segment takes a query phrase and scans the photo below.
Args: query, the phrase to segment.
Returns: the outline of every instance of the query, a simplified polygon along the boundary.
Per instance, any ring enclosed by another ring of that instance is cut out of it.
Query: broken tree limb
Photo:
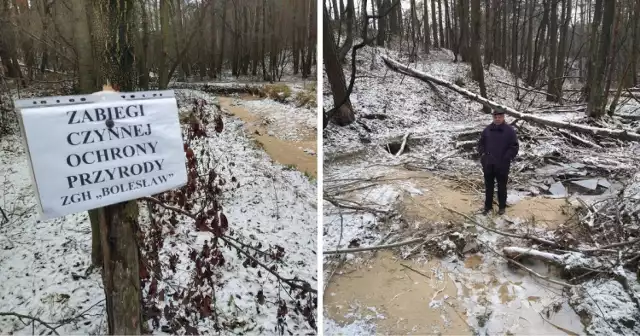
[[[376,250],[392,248],[413,244],[417,243],[421,243],[423,244],[437,237],[442,236],[451,232],[451,230],[442,232],[429,237],[412,239],[396,243],[366,247],[362,247],[346,249],[339,249],[324,251],[323,253],[324,255],[344,253],[348,253],[369,251]]]
[[[443,208],[447,210],[458,215],[462,216],[474,224],[486,230],[505,236],[515,238],[531,240],[535,241],[539,243],[544,244],[555,247],[560,247],[558,244],[552,241],[540,238],[533,236],[527,234],[523,235],[514,234],[497,230],[486,226],[480,223],[469,216],[447,207]]]
[[[431,82],[445,87],[493,109],[501,111],[511,116],[530,122],[560,129],[565,129],[584,134],[614,138],[623,140],[640,141],[640,134],[623,130],[594,127],[566,122],[547,119],[529,114],[519,112],[512,108],[482,97],[481,96],[454,84],[417,70],[408,67],[382,54],[381,57],[387,66],[392,70],[421,80],[427,82]]]
[[[412,132],[407,132],[403,138],[401,146],[397,153],[396,152],[395,157],[397,157],[401,155],[404,151],[407,141],[411,133]]]
[[[593,142],[591,142],[585,139],[574,134],[572,134],[563,130],[559,130],[559,132],[577,142],[589,147],[597,148],[598,149],[602,149],[603,147]]]
[[[424,242],[426,238],[417,238],[401,242],[385,245],[372,246],[368,247],[364,247],[345,249],[340,249],[324,251],[323,254],[326,255],[334,254],[347,253],[360,252],[376,250],[383,249],[392,248],[418,243]]]

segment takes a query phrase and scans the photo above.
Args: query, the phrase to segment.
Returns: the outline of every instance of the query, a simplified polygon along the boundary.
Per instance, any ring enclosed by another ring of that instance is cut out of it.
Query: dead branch
[[[486,247],[490,250],[495,254],[518,266],[532,275],[541,279],[560,286],[570,288],[574,286],[567,283],[555,280],[548,277],[540,274],[531,269],[515,260],[508,258],[502,254],[499,253],[492,248],[487,244],[479,240],[478,240],[482,245]]]
[[[567,129],[575,132],[597,136],[602,136],[624,140],[636,141],[640,141],[640,134],[623,130],[603,128],[576,124],[568,122],[552,120],[543,118],[529,114],[519,112],[514,109],[482,97],[481,96],[454,84],[440,79],[428,74],[410,68],[386,56],[382,55],[382,59],[389,68],[397,72],[408,75],[426,82],[429,81],[443,86],[495,110],[503,111],[506,114],[530,122],[561,129]]]
[[[19,318],[25,318],[39,323],[48,329],[52,331],[52,332],[57,335],[61,335],[56,331],[56,328],[51,326],[50,324],[54,324],[50,322],[46,322],[36,317],[31,316],[12,312],[0,312],[0,316],[11,316]]]
[[[376,250],[392,248],[413,244],[418,243],[425,243],[436,238],[447,234],[451,232],[451,230],[439,233],[430,237],[422,238],[417,238],[401,242],[391,244],[374,246],[368,247],[362,247],[347,249],[338,250],[340,249],[325,251],[324,250],[323,254],[328,255],[332,254],[360,252]]]
[[[401,242],[385,245],[372,246],[368,247],[363,247],[347,249],[339,249],[333,250],[323,251],[323,254],[327,255],[334,254],[349,253],[369,251],[393,248],[423,242],[427,239],[423,238],[417,238]]]
[[[514,234],[501,231],[488,227],[471,218],[469,216],[447,207],[444,207],[446,210],[464,217],[471,222],[476,225],[486,230],[505,236],[509,237],[535,241],[539,243],[544,244],[558,248],[561,248],[558,244],[552,241],[536,237],[528,234],[522,235]]]
[[[396,152],[395,157],[397,157],[401,155],[404,151],[407,141],[411,133],[412,132],[407,132],[403,138],[401,146],[397,153]]]
[[[301,289],[312,293],[317,294],[317,290],[312,288],[309,283],[303,280],[293,279],[288,279],[283,277],[271,269],[271,268],[252,256],[243,249],[234,243],[232,240],[236,241],[236,240],[225,235],[217,236],[230,246],[234,247],[238,252],[244,255],[259,265],[280,280],[288,285],[293,289]],[[182,209],[165,204],[159,200],[152,197],[143,197],[139,199],[149,201],[159,205],[169,210],[177,212],[193,219],[197,219],[197,216]],[[295,282],[300,282],[304,285],[299,285]]]

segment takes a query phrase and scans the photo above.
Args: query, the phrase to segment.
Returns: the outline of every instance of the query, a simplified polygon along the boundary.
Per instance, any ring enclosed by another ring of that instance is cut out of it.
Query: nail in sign
[[[20,110],[23,136],[26,140],[34,187],[39,200],[41,217],[47,219],[96,208],[162,192],[184,185],[187,180],[184,151],[176,101],[171,93],[162,98],[146,99],[114,99],[83,104],[27,107]]]

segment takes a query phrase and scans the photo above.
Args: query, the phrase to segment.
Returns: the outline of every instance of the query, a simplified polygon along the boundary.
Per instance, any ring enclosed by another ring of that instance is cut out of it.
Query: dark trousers
[[[506,207],[507,193],[508,169],[499,169],[494,165],[487,165],[483,169],[485,184],[485,209],[493,209],[493,198],[495,181],[497,181],[499,209],[505,209]]]

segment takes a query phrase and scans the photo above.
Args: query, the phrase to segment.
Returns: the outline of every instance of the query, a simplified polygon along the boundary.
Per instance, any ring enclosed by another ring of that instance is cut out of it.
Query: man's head
[[[505,120],[504,115],[504,113],[500,111],[494,111],[493,116],[493,123],[497,125],[499,125],[503,124]]]

